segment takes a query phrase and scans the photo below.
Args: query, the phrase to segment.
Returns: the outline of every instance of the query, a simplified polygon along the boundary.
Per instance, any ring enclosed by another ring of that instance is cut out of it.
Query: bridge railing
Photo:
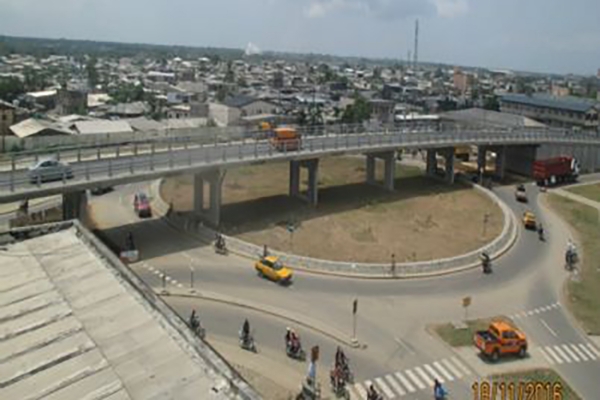
[[[192,145],[186,142],[177,144],[169,143],[163,148],[158,149],[155,143],[142,146],[135,144],[133,148],[117,147],[111,155],[92,149],[92,153],[78,152],[72,166],[75,177],[71,180],[63,176],[61,181],[53,183],[31,182],[27,174],[26,166],[14,161],[4,172],[0,172],[0,193],[13,193],[39,191],[43,189],[55,189],[61,191],[60,187],[81,184],[88,187],[93,183],[109,182],[138,175],[147,179],[163,175],[172,171],[183,171],[252,161],[283,160],[296,156],[319,155],[343,152],[372,151],[381,151],[403,147],[413,148],[448,147],[459,145],[483,145],[534,144],[550,142],[592,144],[600,145],[600,138],[593,136],[572,136],[564,132],[532,129],[524,130],[462,130],[455,132],[422,131],[395,129],[349,134],[306,135],[303,140],[301,148],[278,151],[265,140],[244,140],[232,142]],[[64,159],[66,155],[58,153],[57,158]]]

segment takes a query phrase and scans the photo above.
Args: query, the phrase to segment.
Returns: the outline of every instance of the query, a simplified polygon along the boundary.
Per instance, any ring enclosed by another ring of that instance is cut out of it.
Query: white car
[[[52,159],[44,159],[46,160],[41,160],[37,163],[29,168],[28,176],[31,183],[34,183],[47,181],[60,180],[64,178],[69,179],[73,178],[73,172],[71,166],[65,163]]]

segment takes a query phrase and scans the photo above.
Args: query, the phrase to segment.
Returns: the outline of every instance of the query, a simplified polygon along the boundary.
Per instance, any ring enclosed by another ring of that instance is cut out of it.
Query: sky
[[[329,54],[406,59],[408,50],[413,51],[415,19],[420,19],[419,59],[423,61],[501,69],[594,75],[600,67],[600,0],[188,0],[0,0],[0,34],[22,36],[98,40],[160,44],[244,48],[250,43],[263,50],[324,53]]]

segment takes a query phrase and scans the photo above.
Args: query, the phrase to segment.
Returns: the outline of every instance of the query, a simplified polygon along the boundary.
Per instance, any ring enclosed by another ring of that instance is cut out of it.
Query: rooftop
[[[129,124],[125,121],[97,120],[92,121],[83,121],[75,122],[75,128],[79,134],[88,134],[111,133],[129,133],[134,131]]]
[[[440,115],[443,120],[450,120],[458,122],[474,123],[484,125],[495,126],[518,127],[544,127],[544,124],[529,118],[523,116],[512,114],[475,108],[446,112]]]
[[[98,257],[99,248],[89,244],[95,240],[90,233],[73,225],[60,231],[8,245],[6,250],[0,253],[0,397],[7,399],[168,399],[232,399],[227,379],[199,356],[197,339],[190,335],[186,336],[178,328],[175,314],[155,296],[155,304],[148,300],[150,295],[136,287],[136,278],[121,265],[120,269],[110,259]]]
[[[592,100],[568,96],[564,96],[560,97],[537,93],[532,95],[510,93],[501,97],[501,101],[529,105],[533,106],[567,110],[577,112],[586,112],[594,107],[598,107],[598,103]]]
[[[23,138],[38,134],[42,132],[47,130],[51,131],[56,134],[64,134],[69,135],[74,133],[68,129],[68,128],[57,123],[54,123],[50,121],[34,118],[29,118],[11,126],[10,125],[10,129],[18,138]]]

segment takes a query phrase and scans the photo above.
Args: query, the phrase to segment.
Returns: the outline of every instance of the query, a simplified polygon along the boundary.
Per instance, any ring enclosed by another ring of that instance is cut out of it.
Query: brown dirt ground
[[[270,248],[322,259],[359,262],[389,262],[393,253],[397,262],[416,260],[428,260],[457,255],[478,248],[498,235],[502,227],[502,212],[485,196],[469,187],[458,184],[451,186],[426,177],[417,167],[396,165],[396,191],[392,193],[365,184],[365,161],[358,157],[333,157],[320,160],[319,169],[319,204],[316,208],[287,196],[289,171],[287,164],[269,164],[228,170],[223,187],[222,232],[259,245],[267,244]],[[165,201],[172,201],[176,211],[188,211],[192,209],[192,177],[182,176],[166,180],[160,191]],[[285,227],[290,221],[297,227],[292,237]],[[489,216],[484,237],[483,219],[487,212]],[[377,173],[381,176],[383,164],[377,164]],[[305,170],[301,180],[306,183]]]

